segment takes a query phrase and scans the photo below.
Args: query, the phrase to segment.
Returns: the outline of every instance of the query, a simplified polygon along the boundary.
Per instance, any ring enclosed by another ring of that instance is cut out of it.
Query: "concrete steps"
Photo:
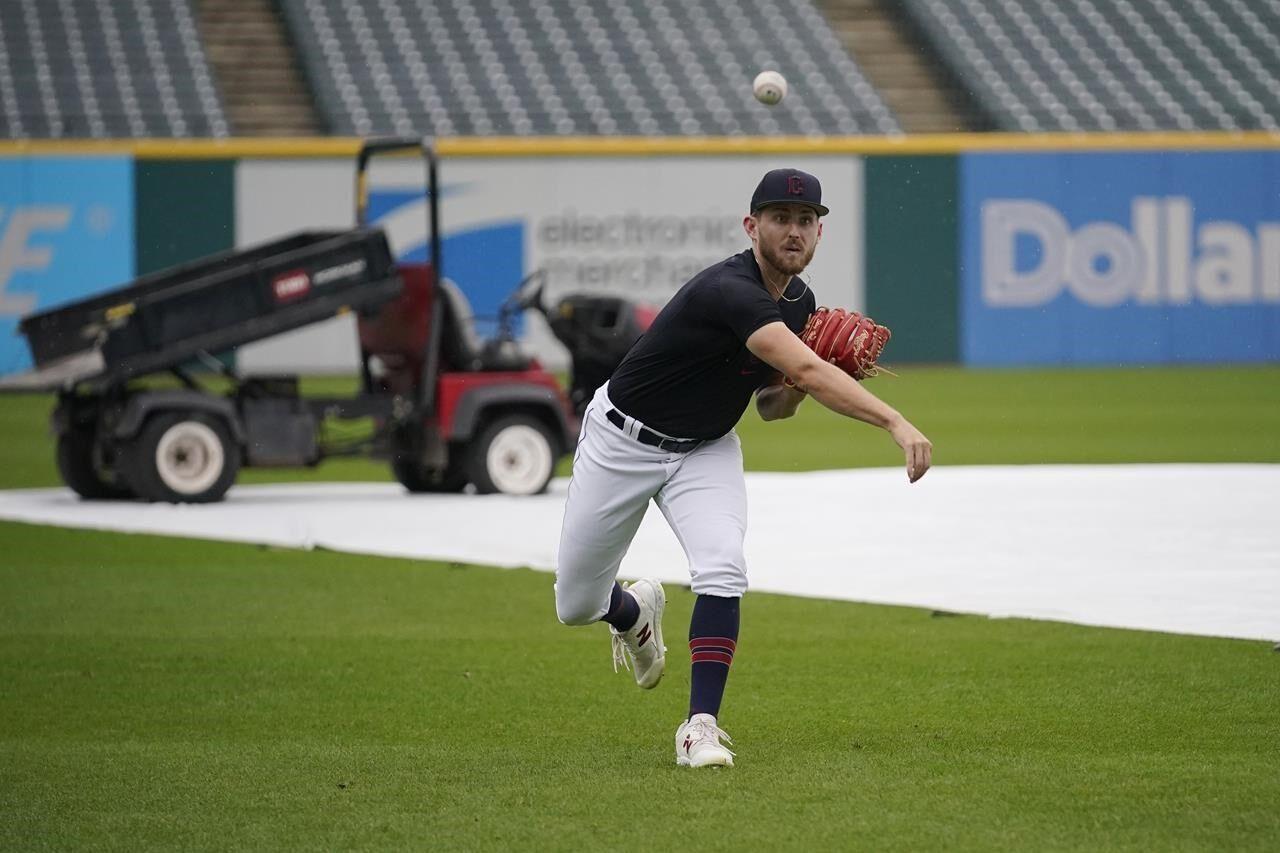
[[[819,5],[832,27],[908,133],[973,131],[988,129],[987,123],[942,67],[933,60],[930,52],[907,22],[893,0],[819,0]]]
[[[300,64],[273,0],[195,0],[196,14],[204,46],[220,89],[234,136],[307,136],[323,134],[324,130],[307,85],[300,71]]]

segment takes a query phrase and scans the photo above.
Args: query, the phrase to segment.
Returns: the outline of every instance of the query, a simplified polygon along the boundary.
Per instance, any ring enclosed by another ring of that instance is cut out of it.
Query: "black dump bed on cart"
[[[384,233],[379,229],[304,232],[242,250],[225,252],[144,276],[123,287],[26,317],[18,327],[28,341],[37,370],[16,379],[24,387],[52,387],[85,380],[106,384],[179,365],[200,352],[218,352],[323,320],[344,311],[375,308],[398,295],[403,287]]]

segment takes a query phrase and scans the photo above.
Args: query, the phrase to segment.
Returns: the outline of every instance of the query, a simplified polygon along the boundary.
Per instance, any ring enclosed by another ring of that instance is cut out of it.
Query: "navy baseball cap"
[[[750,209],[752,213],[768,205],[794,203],[804,204],[813,207],[821,217],[829,214],[829,209],[821,204],[821,184],[815,176],[794,168],[785,168],[768,171],[761,180],[752,196]]]

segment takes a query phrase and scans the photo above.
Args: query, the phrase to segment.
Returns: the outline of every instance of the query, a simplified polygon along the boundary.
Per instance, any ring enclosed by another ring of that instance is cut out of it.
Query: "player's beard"
[[[767,245],[762,242],[760,246],[762,255],[768,263],[780,272],[789,275],[797,275],[805,269],[812,258],[816,249],[816,244],[800,254],[796,255],[782,251],[781,246],[777,249]]]

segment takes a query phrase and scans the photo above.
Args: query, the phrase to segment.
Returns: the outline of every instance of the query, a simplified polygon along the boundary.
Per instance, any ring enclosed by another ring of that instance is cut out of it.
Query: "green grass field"
[[[1129,462],[1280,462],[1280,367],[1032,371],[907,367],[899,377],[879,377],[868,386],[911,418],[934,441],[936,464],[1108,463]],[[739,427],[748,469],[783,471],[894,465],[901,461],[897,449],[884,433],[863,427],[808,401],[793,420],[764,424],[750,409]],[[0,488],[58,485],[47,422],[53,399],[43,395],[0,395]],[[242,473],[240,482],[391,480],[387,465],[367,460],[340,459],[324,463],[314,469],[249,470]],[[308,379],[303,392],[318,395],[352,393],[353,379]]]
[[[740,755],[731,771],[688,771],[673,766],[671,736],[685,709],[689,664],[681,641],[693,600],[687,590],[669,589],[667,679],[651,694],[611,671],[605,628],[568,629],[556,624],[547,574],[0,523],[0,842],[1,849],[655,849],[1274,850],[1280,847],[1280,659],[1266,644],[983,618],[757,594],[744,601],[744,630],[722,717]],[[1002,373],[917,368],[873,387],[915,419],[937,444],[937,463],[1184,461],[1280,461],[1280,369]],[[887,437],[807,407],[795,423],[763,425],[750,416],[741,427],[749,467],[782,470],[899,462]],[[0,484],[9,487],[55,484],[44,397],[0,397]],[[246,479],[387,479],[376,463],[348,461],[305,472],[255,472]]]

